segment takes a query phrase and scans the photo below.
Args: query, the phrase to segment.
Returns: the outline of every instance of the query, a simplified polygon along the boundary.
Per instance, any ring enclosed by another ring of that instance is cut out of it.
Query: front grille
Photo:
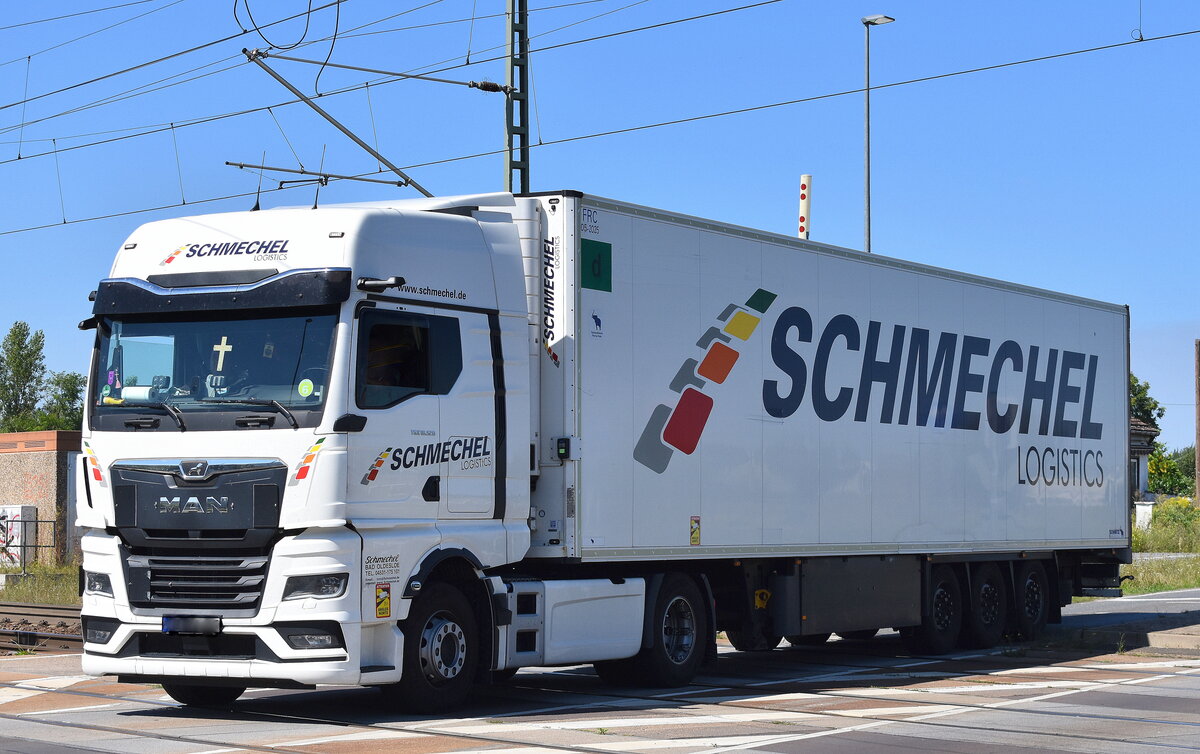
[[[202,636],[138,633],[137,652],[140,656],[155,657],[200,657],[248,659],[257,656],[257,638],[250,635],[241,635],[221,634],[213,636]]]
[[[193,613],[215,611],[228,615],[252,613],[258,608],[266,579],[268,556],[211,556],[199,555],[187,557],[155,555],[128,555],[126,559],[131,605],[136,608]]]

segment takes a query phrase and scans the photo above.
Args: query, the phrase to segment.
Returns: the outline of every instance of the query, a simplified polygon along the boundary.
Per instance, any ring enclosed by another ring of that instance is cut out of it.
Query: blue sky
[[[1167,407],[1162,439],[1171,447],[1190,444],[1194,433],[1192,341],[1200,335],[1199,264],[1189,208],[1197,199],[1200,34],[1153,40],[1200,29],[1200,3],[1161,0],[977,3],[941,1],[781,2],[535,53],[531,58],[536,109],[532,178],[534,191],[569,188],[784,233],[795,232],[798,175],[814,174],[812,238],[854,248],[862,246],[862,93],[855,93],[683,124],[555,144],[572,137],[860,89],[863,83],[863,15],[886,12],[898,21],[872,31],[873,86],[1132,41],[1139,27],[1146,41],[1106,50],[881,89],[872,93],[873,247],[879,253],[1132,306],[1132,367]],[[19,318],[46,332],[49,367],[84,371],[91,339],[73,327],[91,311],[85,296],[107,274],[113,252],[139,223],[165,217],[250,208],[253,196],[88,222],[70,221],[180,202],[189,201],[255,191],[258,175],[224,166],[225,160],[318,168],[345,174],[375,171],[377,163],[300,104],[189,126],[191,120],[287,102],[289,93],[239,55],[242,47],[268,46],[255,32],[89,85],[72,85],[241,32],[227,0],[152,0],[62,20],[1,29],[0,104],[0,244],[9,272],[0,278],[0,329]],[[448,69],[434,75],[458,80],[504,80],[501,52],[504,0],[344,0],[332,62],[397,71]],[[463,87],[408,80],[322,98],[322,104],[402,167],[495,151],[503,146],[503,98]],[[735,7],[751,1],[530,0],[533,50]],[[499,190],[503,182],[502,157],[490,156],[411,168],[412,175],[437,195]],[[119,4],[132,0],[9,4],[0,27]],[[287,55],[324,60],[335,23],[333,7],[312,13],[306,44]],[[321,189],[322,202],[414,196],[414,191],[342,181]],[[302,0],[249,0],[255,20],[263,24],[306,10]],[[378,80],[380,76],[326,68],[318,84],[324,92]],[[269,64],[311,94],[317,67],[276,60]],[[264,206],[312,203],[313,187],[264,194]],[[299,19],[263,31],[275,45],[299,40],[305,25]],[[70,150],[74,146],[158,129],[156,133]],[[132,90],[212,74],[157,91]],[[65,114],[111,97],[118,101]]]

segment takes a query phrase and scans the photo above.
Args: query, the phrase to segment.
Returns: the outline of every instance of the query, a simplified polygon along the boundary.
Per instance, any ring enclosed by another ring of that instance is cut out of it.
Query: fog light
[[[295,649],[328,649],[337,647],[336,639],[331,635],[327,633],[297,633],[286,636],[288,643]]]
[[[331,598],[340,596],[344,593],[348,579],[348,573],[331,574],[289,577],[286,581],[282,599],[287,600],[307,597],[324,598]]]
[[[85,571],[84,586],[85,593],[94,594],[101,594],[109,596],[113,596],[113,594],[110,577],[104,573]]]
[[[84,643],[107,644],[120,626],[120,622],[114,619],[88,616],[82,616]]]

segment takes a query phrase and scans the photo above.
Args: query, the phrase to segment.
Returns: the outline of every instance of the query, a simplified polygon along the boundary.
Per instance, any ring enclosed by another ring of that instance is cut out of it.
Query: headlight
[[[348,579],[348,573],[331,574],[289,577],[286,581],[282,599],[287,600],[309,597],[320,598],[332,598],[341,596],[345,591]]]
[[[108,574],[103,573],[84,571],[84,592],[91,594],[100,594],[109,596],[113,596],[111,581]]]

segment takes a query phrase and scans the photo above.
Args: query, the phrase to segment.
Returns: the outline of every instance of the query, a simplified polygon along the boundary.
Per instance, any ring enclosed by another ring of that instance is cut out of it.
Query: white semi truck
[[[472,684],[529,666],[591,663],[608,682],[683,685],[714,652],[717,630],[744,651],[813,643],[895,626],[912,647],[935,653],[1035,634],[1075,595],[1119,592],[1118,564],[1129,561],[1127,308],[568,191],[522,196],[501,194],[207,215],[150,223],[134,231],[93,295],[95,343],[87,403],[80,507],[85,672],[160,684],[181,703],[230,703],[248,687],[382,686],[418,711],[443,709],[462,700]]]

